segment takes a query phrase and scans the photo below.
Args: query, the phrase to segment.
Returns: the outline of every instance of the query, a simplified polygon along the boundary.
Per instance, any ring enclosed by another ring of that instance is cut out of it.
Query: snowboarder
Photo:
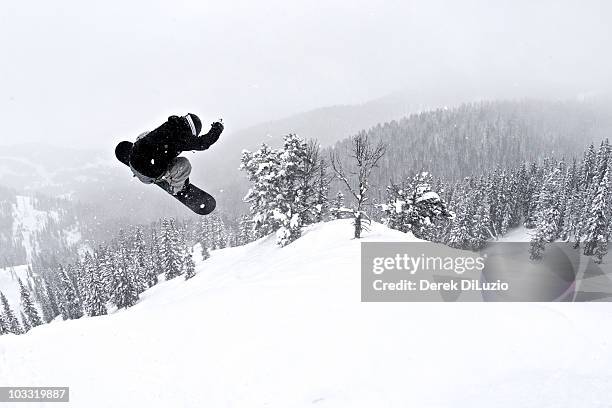
[[[190,113],[184,116],[170,116],[166,122],[152,131],[141,134],[134,143],[127,141],[122,141],[116,146],[115,153],[118,160],[130,167],[134,176],[144,183],[149,184],[154,183],[167,191],[193,210],[201,214],[209,214],[214,208],[214,199],[208,194],[189,183],[189,176],[191,172],[191,165],[187,158],[178,156],[184,151],[195,150],[199,151],[206,150],[217,141],[224,128],[220,121],[212,123],[210,131],[204,135],[199,135],[202,125],[197,115]],[[199,212],[194,209],[194,204],[198,204]]]

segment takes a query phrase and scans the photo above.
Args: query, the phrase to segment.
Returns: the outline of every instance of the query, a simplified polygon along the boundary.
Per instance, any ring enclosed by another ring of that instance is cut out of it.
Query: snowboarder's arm
[[[198,137],[193,137],[189,139],[187,143],[188,145],[186,150],[197,150],[199,151],[207,149],[218,140],[224,128],[223,124],[220,122],[214,122],[211,126],[211,128],[209,132]]]

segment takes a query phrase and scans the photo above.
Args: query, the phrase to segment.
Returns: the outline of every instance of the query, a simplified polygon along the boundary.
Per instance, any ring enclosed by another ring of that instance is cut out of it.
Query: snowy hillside
[[[3,269],[0,268],[0,290],[6,297],[13,311],[20,311],[20,294],[18,280],[20,278],[25,285],[29,280],[27,271],[28,267],[27,265],[22,265]]]
[[[198,275],[186,282],[181,277],[158,285],[143,294],[139,303],[130,309],[102,317],[81,319],[40,326],[21,336],[0,336],[0,377],[5,385],[47,385],[71,387],[71,406],[80,407],[401,407],[609,407],[612,378],[608,340],[612,330],[600,322],[612,316],[610,309],[596,304],[474,304],[360,303],[360,241],[414,241],[413,237],[375,223],[363,240],[353,240],[350,220],[340,220],[308,227],[303,237],[284,248],[277,247],[272,236],[244,246],[214,251],[210,259],[198,262]]]
[[[78,244],[81,239],[81,233],[75,205],[69,200],[49,197],[18,194],[5,188],[0,196],[0,267],[23,264],[30,262],[34,255],[39,255],[42,251],[62,250],[71,248]]]
[[[58,223],[60,220],[60,216],[57,210],[42,211],[36,208],[34,204],[34,200],[30,197],[24,196],[16,196],[16,202],[13,206],[13,235],[21,237],[28,261],[39,250],[40,243],[37,241],[36,234],[42,231],[52,223]],[[72,246],[78,243],[81,237],[80,233],[75,224],[72,228],[65,230],[60,234],[68,246]]]

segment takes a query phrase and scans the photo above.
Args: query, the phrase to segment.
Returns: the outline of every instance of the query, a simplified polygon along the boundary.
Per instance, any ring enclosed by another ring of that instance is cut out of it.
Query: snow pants
[[[182,189],[186,181],[189,177],[192,169],[191,165],[188,159],[184,157],[175,157],[171,162],[166,173],[161,177],[169,183],[173,190],[173,192],[177,192]]]
[[[184,157],[177,157],[172,159],[165,173],[157,179],[155,179],[142,175],[132,168],[134,174],[141,182],[148,184],[156,182],[164,179],[171,187],[174,193],[180,191],[189,177],[192,169],[191,165],[188,159]]]

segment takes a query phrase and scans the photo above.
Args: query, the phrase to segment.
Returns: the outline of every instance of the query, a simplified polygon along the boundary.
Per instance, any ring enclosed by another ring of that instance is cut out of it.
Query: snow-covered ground
[[[518,227],[510,230],[509,230],[506,235],[495,240],[494,242],[530,242],[535,232],[536,231],[528,229],[522,225]]]
[[[311,226],[302,238],[282,249],[275,246],[273,236],[245,246],[215,251],[210,259],[198,264],[198,275],[188,282],[180,278],[162,283],[143,294],[142,300],[132,308],[107,316],[55,323],[36,328],[24,336],[0,336],[0,377],[2,385],[71,386],[71,403],[65,406],[86,407],[404,407],[540,407],[609,407],[612,400],[611,335],[612,311],[604,304],[360,303],[360,241],[351,239],[351,224],[347,219]],[[364,240],[379,241],[415,240],[410,236],[375,224]]]

